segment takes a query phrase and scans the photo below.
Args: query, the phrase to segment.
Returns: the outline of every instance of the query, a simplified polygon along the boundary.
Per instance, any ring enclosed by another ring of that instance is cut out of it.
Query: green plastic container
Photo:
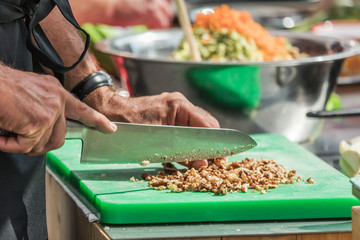
[[[259,67],[255,66],[235,66],[224,68],[225,67],[218,68],[214,67],[206,69],[202,68],[193,68],[187,72],[187,78],[189,82],[194,88],[199,90],[199,95],[203,96],[210,101],[216,104],[240,109],[256,109],[260,103],[261,97],[261,89],[259,77],[260,73]]]

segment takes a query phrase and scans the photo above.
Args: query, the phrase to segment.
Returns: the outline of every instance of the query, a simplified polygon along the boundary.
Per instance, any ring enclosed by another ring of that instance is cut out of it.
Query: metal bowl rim
[[[131,38],[145,34],[158,33],[162,33],[166,32],[168,33],[181,31],[181,29],[172,29],[168,30],[151,30],[144,32],[117,37],[104,39],[96,44],[95,48],[99,51],[113,56],[117,56],[138,61],[159,63],[166,64],[182,64],[214,66],[252,66],[256,65],[267,66],[290,66],[324,62],[338,60],[360,54],[360,44],[357,40],[325,36],[320,36],[306,32],[298,32],[282,30],[270,31],[271,34],[286,35],[291,34],[295,36],[308,37],[319,39],[339,41],[345,44],[351,45],[351,47],[341,52],[332,54],[315,56],[290,60],[273,61],[253,62],[238,62],[234,61],[224,62],[218,62],[204,61],[198,62],[190,60],[188,61],[183,61],[168,59],[158,59],[142,57],[133,56],[127,52],[118,51],[111,48],[112,42],[121,38],[125,41],[127,38]]]

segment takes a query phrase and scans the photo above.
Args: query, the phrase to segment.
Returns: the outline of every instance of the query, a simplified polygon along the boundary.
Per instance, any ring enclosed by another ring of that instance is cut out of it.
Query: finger
[[[172,1],[170,0],[165,0],[165,2],[163,2],[164,6],[165,6],[164,8],[169,19],[173,18],[174,12],[172,6]]]
[[[221,163],[226,164],[228,162],[228,158],[226,157],[222,157],[214,159],[214,161],[216,164],[220,164]]]
[[[48,143],[50,139],[53,132],[54,125],[52,125],[38,133],[39,137],[39,139],[35,146],[30,151],[25,154],[28,156],[35,156],[40,155],[46,153],[45,151],[45,147]],[[61,114],[60,115],[61,117]],[[58,119],[57,120],[58,122]]]
[[[89,107],[89,106],[77,99],[68,93],[66,96],[65,114],[67,118],[75,120],[80,122],[90,127],[93,127],[102,132],[107,133],[111,133],[115,132],[117,128],[115,124],[114,124],[107,118],[102,114]]]
[[[63,145],[65,141],[66,127],[66,122],[64,113],[62,113],[55,123],[49,138],[45,145],[44,144],[43,148],[38,150],[38,152],[29,152],[31,153],[26,155],[30,156],[44,154],[52,150],[59,148]]]
[[[166,11],[163,9],[159,9],[159,10],[154,12],[150,20],[146,24],[149,28],[154,29],[161,29],[168,28],[170,25],[169,17],[167,15]]]
[[[48,128],[40,138],[39,136],[39,141],[37,143],[30,151],[25,153],[28,156],[35,156],[40,155],[44,153],[44,148],[47,143],[49,140],[51,135],[52,129],[53,128]]]
[[[198,126],[214,128],[220,128],[220,125],[218,121],[209,113],[200,107],[194,106],[195,110],[192,110],[190,113],[190,119],[189,121],[191,126]]]
[[[190,169],[192,168],[199,169],[204,166],[205,167],[209,166],[208,165],[208,161],[206,160],[196,160],[198,161],[193,161],[179,162],[179,164],[180,164],[184,166],[185,166]]]
[[[219,123],[213,116],[203,109],[199,107],[195,106],[182,94],[178,92],[170,93],[158,95],[163,97],[167,102],[168,106],[171,111],[168,114],[168,118],[167,120],[169,125],[175,124],[177,122],[185,126],[199,127],[218,128],[220,127]]]
[[[167,14],[167,13],[163,14],[158,14],[158,23],[159,21],[158,25],[160,26],[156,27],[160,29],[165,29],[170,27],[170,20],[168,15]]]
[[[151,22],[150,20],[147,24],[150,28],[160,29],[163,28],[169,28],[171,24],[171,21],[173,17],[173,13],[171,5],[166,1],[159,1],[156,5],[155,9],[157,9],[152,12]]]
[[[38,140],[37,138],[33,137],[26,137],[19,135],[18,135],[10,137],[0,136],[0,151],[11,153],[27,153],[31,151],[33,147],[37,144]]]
[[[46,146],[53,144],[59,145],[64,137],[65,135],[65,131],[66,127],[64,111],[63,108],[59,113],[59,115],[54,119],[54,123],[49,126],[48,128],[44,129],[38,133],[39,137],[39,140],[36,145],[32,148],[30,152],[26,153],[27,156],[35,156],[39,155],[44,154],[48,151],[48,147]],[[57,144],[56,141],[60,141]],[[60,134],[62,130],[62,135]]]
[[[161,12],[162,17],[163,15],[163,19],[164,23],[163,26],[167,28],[170,27],[171,22],[174,14],[173,12],[172,5],[167,2],[162,2],[162,5],[159,12]]]
[[[174,12],[172,7],[171,4],[166,8],[167,13],[168,21],[170,25],[168,26],[170,27],[172,20],[173,22],[174,16]]]
[[[208,161],[206,160],[199,160],[197,161],[192,161],[191,164],[191,168],[198,169],[200,169],[202,167],[207,167],[208,165]]]
[[[201,108],[188,104],[182,104],[178,109],[176,115],[176,121],[181,123],[187,126],[198,127],[217,128],[221,127],[218,121],[212,116],[207,112]]]
[[[11,153],[21,153],[30,151],[32,147],[31,144],[26,148],[23,147],[25,146],[20,145],[18,139],[23,136],[18,136],[10,137],[0,136],[0,151]]]

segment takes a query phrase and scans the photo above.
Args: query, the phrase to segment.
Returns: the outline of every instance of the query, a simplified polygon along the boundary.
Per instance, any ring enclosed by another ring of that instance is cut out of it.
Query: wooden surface
[[[360,206],[356,206],[352,208],[352,231],[353,235],[352,236],[352,240],[359,240],[360,238]]]
[[[48,226],[49,240],[77,240],[81,239],[88,240],[111,240],[103,228],[98,224],[89,222],[82,211],[77,207],[75,203],[49,173],[46,171],[46,187],[47,221]],[[352,239],[351,232],[339,233],[338,232],[332,233],[311,234],[283,235],[250,236],[224,237],[202,238],[176,238],[176,240],[352,240],[360,240],[360,207],[354,207],[352,212],[353,214],[353,227],[354,235]],[[170,240],[172,238],[165,238]]]
[[[351,238],[351,233],[330,233],[328,234],[315,234],[293,235],[282,235],[260,236],[238,237],[229,237],[209,238],[182,238],[178,239],[178,238],[175,240],[350,240]],[[166,239],[169,240],[171,239]]]
[[[297,236],[296,240],[351,240],[352,238],[352,237],[351,233],[329,233],[327,234],[311,234],[297,235]]]
[[[261,236],[241,237],[224,237],[220,239],[223,240],[351,240],[351,233],[326,233],[324,234],[308,234],[288,235],[281,235]]]
[[[270,236],[258,236],[240,237],[225,237],[220,240],[296,240],[296,235],[272,235]]]
[[[48,234],[49,240],[78,240],[82,239],[87,240],[110,240],[110,238],[100,226],[96,223],[90,223],[87,219],[82,211],[77,207],[75,203],[63,189],[47,171],[46,174],[46,202],[47,216]]]

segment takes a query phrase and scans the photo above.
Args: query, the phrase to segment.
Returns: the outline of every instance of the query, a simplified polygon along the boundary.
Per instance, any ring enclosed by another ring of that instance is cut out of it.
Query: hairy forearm
[[[77,29],[73,26],[65,19],[56,7],[52,12],[41,24],[42,28],[66,66],[69,66],[78,60],[84,48],[84,42]],[[99,69],[97,63],[91,54],[87,53],[84,59],[80,62],[76,68],[66,73],[65,88],[70,91],[81,81],[86,77]],[[108,100],[114,93],[109,86],[102,86],[93,91],[82,100],[89,106],[103,113],[102,107],[95,108],[101,103]],[[122,102],[121,98],[120,102]]]
[[[65,66],[69,66],[76,62],[80,56],[84,48],[84,42],[77,29],[69,22],[64,18],[56,6],[48,17],[41,22],[41,25],[46,35],[63,61]],[[84,59],[80,62],[78,66],[72,70],[66,73],[65,88],[69,90],[73,89],[75,85],[87,76],[94,72],[98,71],[98,67],[96,62],[89,52],[87,53]]]

